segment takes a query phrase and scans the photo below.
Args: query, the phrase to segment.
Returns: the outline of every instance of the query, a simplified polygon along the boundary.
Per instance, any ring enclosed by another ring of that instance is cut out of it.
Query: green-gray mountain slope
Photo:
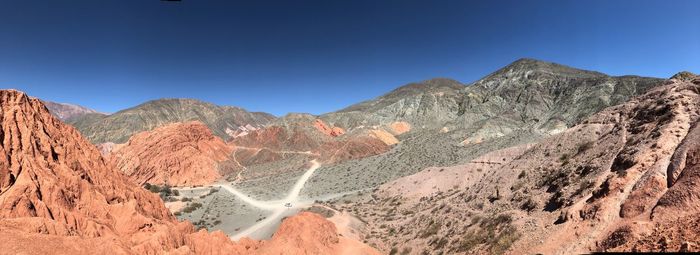
[[[147,102],[132,108],[123,110],[108,116],[93,115],[85,115],[68,122],[73,125],[86,137],[93,143],[103,143],[108,142],[121,143],[126,142],[131,135],[138,132],[149,130],[165,124],[196,120],[200,121],[209,127],[214,134],[223,138],[227,138],[229,133],[235,131],[238,127],[247,125],[256,126],[262,126],[276,117],[266,113],[256,112],[249,112],[239,107],[222,106],[191,99],[161,99]]]

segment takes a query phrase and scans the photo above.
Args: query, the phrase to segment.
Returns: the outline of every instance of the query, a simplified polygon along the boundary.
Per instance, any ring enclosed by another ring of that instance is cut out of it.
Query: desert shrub
[[[324,216],[325,218],[329,218],[334,216],[335,212],[329,209],[323,207],[317,206],[313,206],[311,207],[303,210],[306,211],[311,212]]]
[[[574,192],[575,195],[579,195],[580,194],[584,191],[588,189],[593,187],[594,185],[593,181],[589,180],[584,180],[580,182],[579,185],[578,189]]]
[[[389,255],[394,255],[398,254],[398,248],[396,247],[394,247],[390,250]]]
[[[632,233],[631,228],[627,226],[624,226],[619,228],[612,233],[601,243],[600,248],[605,251],[606,250],[618,247],[624,244],[632,237]]]
[[[577,155],[584,152],[589,149],[593,146],[593,142],[591,141],[587,141],[589,142],[585,142],[578,145],[577,150]]]
[[[544,211],[551,212],[557,210],[566,204],[567,200],[563,197],[563,193],[560,191],[556,191],[544,206]]]
[[[490,217],[484,218],[478,228],[466,232],[457,243],[455,249],[458,252],[466,252],[471,251],[476,248],[482,246],[492,254],[501,254],[508,250],[513,243],[519,239],[520,235],[516,228],[511,225],[512,219],[510,215],[502,214],[495,217]]]
[[[160,193],[163,194],[167,195],[171,195],[173,194],[172,190],[170,186],[166,184],[167,185],[165,185],[160,189]]]
[[[421,235],[421,238],[426,238],[434,235],[437,234],[440,229],[441,226],[440,223],[435,222],[431,221],[431,222],[427,228],[425,229]]]
[[[144,186],[146,189],[153,193],[159,193],[161,190],[159,186],[154,184],[149,184],[147,182]]]
[[[490,242],[490,249],[489,249],[492,254],[502,254],[509,249],[512,244],[520,238],[520,235],[516,228],[510,225],[509,225],[503,229],[494,241]]]
[[[568,162],[569,156],[569,154],[565,153],[561,155],[560,154],[559,160],[562,162]]]
[[[519,175],[516,177],[519,179],[521,179],[527,176],[527,174],[524,169],[523,171],[521,171]]]
[[[523,210],[530,212],[537,208],[537,204],[532,198],[528,198],[521,206],[520,208]]]
[[[200,203],[194,202],[192,203],[187,205],[182,211],[186,213],[190,213],[202,207],[202,204]]]

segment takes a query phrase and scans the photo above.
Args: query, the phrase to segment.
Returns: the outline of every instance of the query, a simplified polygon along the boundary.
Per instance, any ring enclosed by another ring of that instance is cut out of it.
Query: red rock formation
[[[399,135],[407,132],[411,130],[411,126],[409,123],[401,121],[397,122],[394,122],[388,125],[388,126],[391,130],[391,132],[395,135]]]
[[[304,212],[295,216],[285,219],[278,230],[269,241],[264,241],[263,245],[256,252],[260,254],[355,254],[359,255],[364,254],[380,254],[376,250],[360,242],[344,237],[338,235],[336,227],[333,223],[316,214],[308,212]],[[307,238],[311,236],[315,238]]]
[[[0,134],[0,154],[6,155],[0,159],[0,229],[3,251],[27,251],[34,254],[55,249],[65,249],[63,253],[86,251],[95,252],[108,250],[117,253],[160,253],[164,251],[193,252],[211,247],[223,250],[234,250],[234,244],[215,235],[195,234],[194,227],[188,223],[179,223],[171,215],[157,196],[133,184],[123,175],[107,165],[96,148],[80,136],[76,130],[53,117],[39,100],[30,98],[21,92],[4,90],[0,92],[0,119],[2,127]],[[30,246],[22,246],[28,240],[36,241]],[[12,239],[18,242],[7,243]]]
[[[138,184],[150,183],[155,184],[167,184],[175,186],[187,186],[208,184],[218,179],[232,170],[231,163],[227,163],[233,148],[218,137],[214,136],[207,126],[197,120],[192,122],[168,124],[150,131],[145,131],[132,136],[127,143],[112,151],[110,158],[121,171]]]
[[[316,119],[314,123],[314,127],[315,127],[320,131],[325,134],[329,136],[336,137],[341,135],[345,133],[345,132],[342,128],[338,127],[330,126],[328,125],[320,119]]]
[[[329,142],[322,145],[320,151],[320,157],[324,163],[334,163],[376,155],[386,152],[391,148],[391,144],[387,144],[381,139],[375,136],[371,136],[360,136],[352,137],[342,140]]]
[[[272,125],[252,132],[246,135],[235,138],[232,143],[244,150],[236,150],[238,161],[245,165],[250,165],[279,160],[294,155],[306,155],[316,157],[325,163],[333,163],[380,154],[389,150],[398,140],[390,133],[381,129],[360,131],[345,135],[342,129],[329,126],[319,119],[301,119],[285,125]],[[252,154],[249,149],[257,149]]]

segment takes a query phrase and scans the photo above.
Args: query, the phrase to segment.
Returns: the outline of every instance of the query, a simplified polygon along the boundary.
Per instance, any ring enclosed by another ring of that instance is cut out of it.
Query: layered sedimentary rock
[[[231,140],[236,154],[237,162],[244,166],[250,166],[277,161],[294,157],[310,157],[317,158],[326,164],[330,164],[347,160],[377,155],[387,151],[399,141],[393,135],[380,127],[358,130],[348,133],[341,128],[330,125],[314,116],[307,114],[290,114],[271,123],[267,126]]]
[[[146,131],[136,134],[130,138],[128,142],[111,151],[108,157],[113,161],[117,168],[138,184],[167,184],[173,186],[187,186],[208,184],[233,171],[236,166],[229,160],[233,150],[232,146],[226,144],[221,138],[214,136],[207,126],[197,121],[190,122],[169,124],[150,131]]]
[[[234,249],[233,244],[222,234],[197,234],[192,224],[177,222],[157,196],[135,185],[119,172],[107,165],[96,148],[87,141],[73,128],[53,117],[39,100],[30,98],[21,92],[2,90],[0,96],[2,130],[0,140],[0,154],[5,155],[0,161],[0,226],[3,240],[17,240],[17,243],[1,242],[10,251],[27,249],[38,252],[54,249],[64,249],[66,254],[75,251],[110,251],[114,253],[160,253],[167,251],[195,252],[218,247]],[[17,246],[30,240],[36,240],[32,246]],[[207,241],[201,242],[194,241],[200,239]]]

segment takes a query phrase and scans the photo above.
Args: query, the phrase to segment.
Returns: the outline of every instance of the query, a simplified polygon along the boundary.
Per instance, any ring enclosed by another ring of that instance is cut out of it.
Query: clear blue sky
[[[223,105],[234,105],[280,115],[290,112],[323,113],[378,96],[406,83],[437,77],[448,77],[469,83],[521,57],[535,58],[615,75],[632,74],[661,77],[668,77],[681,70],[700,71],[700,1],[643,1],[604,0],[596,1],[379,1],[222,1],[184,0],[180,2],[163,2],[156,0],[75,0],[70,1],[0,0],[0,87],[21,89],[34,96],[53,101],[79,104],[105,112],[112,112],[139,104],[147,100],[168,97],[195,98]]]

